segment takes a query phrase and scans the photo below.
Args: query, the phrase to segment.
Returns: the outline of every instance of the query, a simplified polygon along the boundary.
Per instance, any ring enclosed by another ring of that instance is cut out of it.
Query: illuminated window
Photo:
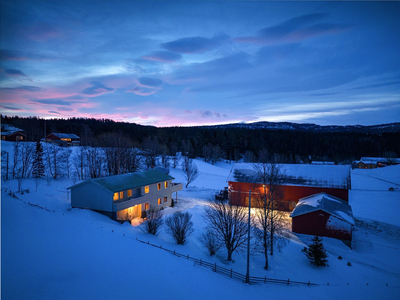
[[[168,198],[166,195],[164,198],[164,203],[167,202]]]
[[[150,206],[149,207],[149,203],[145,203],[145,210],[148,210]]]
[[[157,190],[161,190],[161,183],[157,183]]]
[[[158,198],[158,205],[161,205],[162,201],[161,203],[161,198]]]
[[[165,181],[165,188],[168,188],[168,183],[169,182]]]
[[[123,199],[124,198],[123,191],[119,192],[119,199]]]
[[[114,193],[113,201],[114,199],[114,201],[119,199],[119,193],[117,192],[118,193]]]
[[[145,193],[149,193],[149,186],[145,186]]]
[[[132,197],[132,190],[128,190],[127,193],[127,197]]]

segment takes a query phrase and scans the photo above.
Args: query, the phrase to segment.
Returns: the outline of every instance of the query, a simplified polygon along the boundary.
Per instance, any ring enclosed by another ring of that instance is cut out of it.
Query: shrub
[[[174,207],[175,206],[174,199],[171,199],[171,203],[170,207]]]
[[[209,252],[210,256],[212,256],[216,254],[216,253],[222,246],[221,242],[218,239],[215,235],[213,231],[209,229],[206,229],[206,232],[201,235],[200,238],[200,242],[206,247]]]
[[[327,266],[328,264],[327,265],[328,260],[326,259],[327,255],[323,245],[322,240],[320,237],[316,236],[315,235],[312,241],[314,241],[307,247],[309,248],[305,247],[302,250],[309,259],[311,263],[317,266]]]
[[[157,235],[159,231],[163,224],[163,216],[160,210],[157,210],[153,208],[150,208],[146,213],[147,219],[140,226],[140,228],[143,232],[148,233],[155,235]]]
[[[174,238],[175,242],[179,245],[179,244],[184,245],[186,241],[188,236],[193,233],[194,229],[193,228],[193,222],[191,221],[192,215],[188,212],[175,212],[172,216],[168,217],[165,223],[167,228],[166,231]]]
[[[341,260],[342,260],[342,256],[339,256],[338,259]]]

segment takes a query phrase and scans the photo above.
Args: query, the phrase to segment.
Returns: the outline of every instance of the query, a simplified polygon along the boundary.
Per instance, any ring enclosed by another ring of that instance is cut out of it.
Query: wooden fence
[[[179,253],[174,250],[173,251],[141,240],[140,241],[137,237],[136,240],[142,243],[161,249],[170,253],[175,256],[183,258],[192,261],[197,265],[211,269],[212,271],[222,275],[224,275],[244,283],[246,282],[246,275],[233,271],[233,269],[228,269],[217,265],[217,263],[211,263],[204,261],[201,259],[197,259],[193,257]],[[257,277],[249,276],[249,284],[258,284],[265,283],[274,284],[293,285],[314,286],[318,286],[318,284],[308,282],[292,281],[289,279],[285,280],[279,279],[275,279],[264,277]]]

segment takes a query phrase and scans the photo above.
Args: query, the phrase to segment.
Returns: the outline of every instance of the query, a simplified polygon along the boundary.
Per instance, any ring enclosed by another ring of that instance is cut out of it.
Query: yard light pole
[[[250,229],[251,209],[251,190],[249,190],[249,207],[248,224],[248,235],[247,252],[247,268],[246,279],[246,283],[249,283],[249,266],[250,248]]]

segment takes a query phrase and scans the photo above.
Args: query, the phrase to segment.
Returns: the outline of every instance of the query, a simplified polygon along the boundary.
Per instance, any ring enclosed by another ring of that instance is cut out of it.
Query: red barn
[[[280,164],[279,166],[283,175],[280,185],[281,200],[277,209],[288,211],[292,211],[296,205],[299,199],[312,195],[320,193],[329,194],[348,202],[348,190],[350,187],[350,165],[321,165],[299,164]],[[231,199],[234,204],[248,206],[248,193],[250,189],[256,195],[264,191],[264,186],[254,180],[255,172],[251,164],[238,163],[234,165],[231,173],[228,178],[228,183],[231,194]]]
[[[323,193],[318,194],[300,199],[290,216],[292,217],[292,231],[296,233],[329,237],[347,241],[351,241],[352,237],[353,227],[355,223],[352,212],[351,206],[344,201],[336,197]]]
[[[71,133],[52,133],[47,136],[46,139],[47,142],[52,142],[57,143],[61,146],[79,146],[80,144],[80,140],[79,136],[76,135]]]
[[[27,136],[22,132],[24,131],[20,129],[15,127],[8,124],[4,124],[2,125],[1,126],[1,139],[7,141],[15,141],[13,142],[21,141],[25,141],[27,140]]]

